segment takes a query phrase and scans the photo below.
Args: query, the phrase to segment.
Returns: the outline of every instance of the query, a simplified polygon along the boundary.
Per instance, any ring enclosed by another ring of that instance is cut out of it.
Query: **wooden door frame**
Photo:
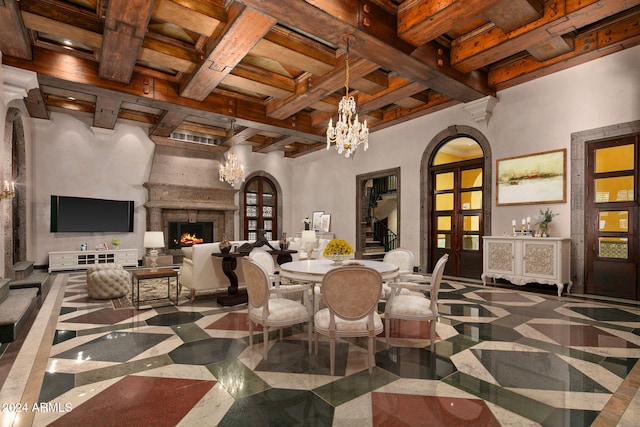
[[[584,222],[585,214],[585,202],[584,198],[586,169],[585,144],[592,141],[615,138],[640,133],[640,120],[573,133],[571,135],[571,240],[571,276],[573,284],[572,290],[577,293],[585,293],[585,259],[586,255]]]
[[[275,240],[279,240],[280,236],[283,231],[282,227],[283,223],[282,219],[283,203],[282,189],[276,178],[272,175],[262,170],[253,172],[246,177],[238,191],[239,206],[238,213],[238,225],[239,235],[236,239],[243,240],[246,232],[245,221],[246,212],[245,199],[245,191],[246,183],[258,176],[268,179],[273,185],[276,191],[276,201],[277,215],[272,219],[276,221],[277,231],[280,235],[272,237]]]
[[[368,195],[365,188],[366,182],[371,179],[379,178],[383,178],[388,176],[395,175],[397,182],[397,225],[398,247],[401,245],[401,169],[398,167],[357,175],[356,179],[356,258],[362,258],[362,254],[366,247],[366,228],[368,209]]]
[[[479,131],[473,127],[461,125],[453,125],[442,131],[432,138],[422,156],[420,172],[420,237],[420,268],[422,272],[431,272],[430,264],[431,254],[430,246],[432,230],[431,223],[432,223],[431,198],[430,190],[432,186],[430,167],[434,157],[440,147],[451,139],[462,137],[468,137],[476,141],[482,149],[484,154],[483,175],[484,192],[483,197],[483,235],[491,236],[491,222],[493,193],[492,164],[491,147],[487,138]]]

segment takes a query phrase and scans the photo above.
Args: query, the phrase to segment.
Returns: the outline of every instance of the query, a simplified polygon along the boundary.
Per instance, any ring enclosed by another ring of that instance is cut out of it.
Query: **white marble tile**
[[[201,399],[193,408],[177,425],[177,427],[208,426],[215,426],[219,424],[222,418],[233,404],[235,399],[218,383],[207,393]]]
[[[333,427],[343,427],[366,426],[373,426],[371,393],[367,393],[363,395],[339,406],[334,409],[334,414]]]

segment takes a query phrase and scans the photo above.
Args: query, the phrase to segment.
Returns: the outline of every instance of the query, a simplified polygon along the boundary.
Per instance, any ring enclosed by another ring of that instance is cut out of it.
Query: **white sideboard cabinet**
[[[561,296],[565,284],[568,284],[567,293],[571,291],[572,283],[570,279],[571,239],[549,237],[543,238],[529,237],[485,236],[484,241],[482,282],[485,286],[487,278],[507,280],[513,284],[522,286],[528,283],[536,283],[556,285],[558,290],[558,296]]]
[[[71,251],[49,252],[49,272],[56,271],[85,269],[98,264],[118,264],[124,267],[136,267],[138,264],[138,249],[112,249],[110,250],[88,251]]]

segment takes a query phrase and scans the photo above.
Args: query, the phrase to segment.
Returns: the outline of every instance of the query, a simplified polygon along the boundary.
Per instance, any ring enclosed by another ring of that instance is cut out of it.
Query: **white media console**
[[[93,265],[115,263],[127,267],[136,267],[138,264],[138,249],[110,249],[111,250],[75,251],[49,252],[49,272],[55,271],[70,270],[86,269]]]

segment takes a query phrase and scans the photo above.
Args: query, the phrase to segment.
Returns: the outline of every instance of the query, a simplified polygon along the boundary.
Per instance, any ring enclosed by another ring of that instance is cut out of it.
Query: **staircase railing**
[[[375,239],[381,242],[384,247],[386,252],[397,248],[398,240],[398,236],[383,223],[375,217],[371,218],[372,231]]]

